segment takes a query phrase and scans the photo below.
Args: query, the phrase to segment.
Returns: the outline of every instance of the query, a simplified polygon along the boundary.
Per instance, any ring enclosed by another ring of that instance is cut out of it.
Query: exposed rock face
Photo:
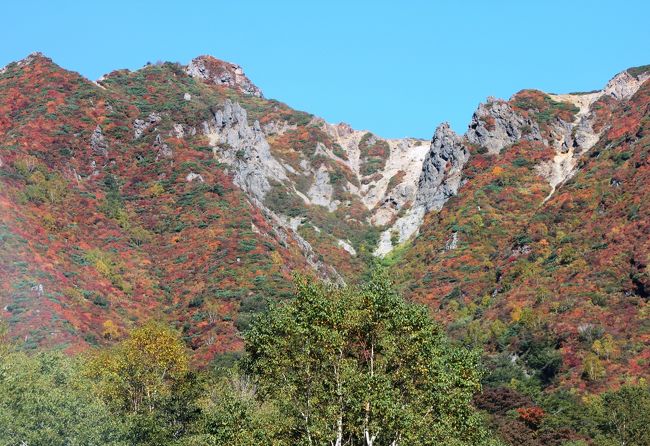
[[[222,109],[214,110],[212,120],[204,123],[204,133],[208,136],[215,158],[232,167],[233,183],[248,193],[252,204],[262,211],[272,226],[277,237],[285,243],[290,236],[300,248],[307,262],[323,277],[343,284],[343,279],[334,268],[324,263],[314,251],[310,243],[296,232],[302,222],[300,218],[291,218],[275,213],[264,204],[265,195],[271,189],[271,181],[288,183],[285,167],[271,154],[270,147],[258,122],[254,122],[252,126],[248,125],[247,113],[238,103],[226,100]],[[326,170],[320,174],[322,184],[329,183],[329,175]],[[322,185],[318,190],[323,191]],[[326,199],[321,193],[321,198]]]
[[[133,125],[134,127],[134,138],[139,139],[143,135],[145,131],[154,126],[162,120],[161,116],[154,112],[149,115],[146,120],[138,119],[135,120]]]
[[[382,256],[389,252],[393,247],[394,238],[400,243],[402,243],[412,237],[419,229],[426,213],[432,210],[440,210],[444,204],[449,198],[457,193],[462,181],[462,169],[469,158],[469,152],[463,143],[463,139],[451,129],[448,123],[443,123],[438,126],[431,142],[430,148],[422,164],[415,201],[413,205],[404,216],[398,219],[390,229],[382,233],[375,255]]]
[[[492,154],[497,154],[505,147],[523,139],[534,141],[542,140],[538,124],[533,120],[520,115],[505,101],[489,98],[487,103],[480,104],[473,116],[466,135],[469,142],[485,148]]]
[[[271,154],[270,147],[257,121],[254,122],[253,126],[249,126],[246,112],[238,103],[227,100],[222,109],[214,110],[214,118],[209,122],[204,123],[204,131],[208,137],[215,157],[221,161],[233,167],[233,182],[257,199],[262,201],[271,187],[270,180],[280,181],[287,179],[285,169]]]
[[[362,171],[362,158],[359,146],[363,138],[369,132],[352,129],[347,123],[329,124],[317,118],[312,122],[324,130],[345,152],[347,159],[343,160],[324,148],[323,154],[345,165],[354,173],[360,184],[359,188],[348,183],[348,191],[361,199],[365,207],[374,211],[370,222],[375,225],[381,226],[391,222],[400,211],[414,201],[421,166],[429,147],[428,141],[413,138],[395,139],[385,139],[389,153],[383,168],[379,171],[380,175],[373,175],[363,176]],[[382,139],[373,134],[368,141],[376,141]]]
[[[187,174],[186,179],[187,182],[200,181],[198,182],[204,183],[204,179],[203,179],[202,175],[198,174],[194,172],[191,172]]]
[[[564,182],[574,174],[579,156],[589,150],[598,140],[600,135],[594,131],[592,126],[595,116],[590,106],[601,96],[601,92],[595,93],[576,95],[549,95],[555,102],[569,102],[576,106],[579,110],[573,122],[565,122],[559,119],[551,123],[550,129],[551,145],[556,149],[556,154],[552,160],[544,162],[537,166],[538,173],[548,180],[551,190],[546,199],[550,198],[558,186]]]
[[[445,250],[447,251],[456,249],[458,245],[458,233],[454,231],[448,240],[445,245]]]
[[[630,98],[640,87],[644,82],[650,78],[650,71],[641,74],[636,77],[632,75],[627,71],[623,71],[610,80],[603,90],[603,93],[609,95],[618,100],[625,100]]]
[[[386,196],[379,207],[375,211],[371,219],[371,223],[380,226],[390,223],[392,220],[401,210],[406,208],[413,203],[417,190],[417,184],[411,183],[406,181],[399,184],[387,192]]]
[[[575,174],[578,159],[592,148],[598,141],[603,130],[596,132],[592,129],[596,116],[592,107],[594,103],[604,95],[608,95],[619,101],[627,100],[635,94],[643,83],[650,78],[650,72],[644,72],[635,77],[627,71],[623,71],[612,78],[607,84],[603,90],[584,94],[549,95],[554,101],[571,103],[579,109],[574,121],[568,124],[562,121],[553,123],[553,132],[560,137],[556,146],[556,154],[552,161],[546,162],[537,166],[538,172],[549,181],[552,190],[546,198],[547,201],[559,186],[569,179]]]
[[[462,169],[469,158],[469,152],[464,145],[461,137],[450,128],[449,124],[445,122],[439,125],[432,140],[431,147],[423,164],[419,180],[415,206],[423,206],[426,212],[433,210],[439,210],[450,197],[456,194],[461,184],[461,173]]]
[[[356,251],[349,241],[341,240],[339,238],[338,242],[338,246],[345,250],[346,251],[352,256],[356,256]]]
[[[214,119],[204,124],[204,132],[209,136],[215,158],[231,166],[234,183],[249,193],[253,203],[262,207],[267,193],[276,182],[282,184],[283,190],[300,198],[306,205],[323,207],[331,212],[361,203],[369,212],[365,217],[365,223],[389,228],[382,233],[375,255],[383,255],[390,251],[395,243],[403,243],[417,234],[427,212],[440,210],[450,197],[456,194],[463,183],[462,171],[469,158],[468,146],[475,145],[496,156],[506,147],[521,141],[537,141],[555,148],[556,155],[538,166],[538,170],[548,181],[553,191],[575,172],[578,158],[595,144],[601,136],[592,129],[596,118],[591,106],[603,93],[618,98],[630,97],[650,75],[624,72],[613,79],[602,92],[576,95],[550,95],[554,101],[575,104],[579,110],[572,122],[566,122],[558,117],[543,121],[504,100],[492,98],[477,107],[465,136],[458,136],[445,122],[438,127],[430,144],[413,138],[383,139],[369,132],[356,130],[345,124],[330,124],[314,116],[309,125],[324,131],[328,138],[315,141],[309,151],[293,153],[289,158],[282,150],[272,153],[266,137],[276,145],[281,135],[298,129],[299,125],[282,120],[266,122],[263,129],[257,121],[249,125],[246,113],[239,104],[227,101],[222,108],[213,112]],[[244,75],[239,67],[203,55],[193,60],[187,68],[188,74],[212,83],[237,89],[246,94],[261,97],[261,93]],[[277,223],[296,238],[298,226],[311,222],[295,222],[276,208]],[[183,137],[185,129],[175,126],[170,136]],[[328,162],[314,163],[315,157]],[[370,161],[374,164],[372,169],[365,169]],[[340,172],[347,172],[342,180]]]
[[[169,146],[162,139],[160,135],[157,135],[153,146],[157,153],[156,160],[163,158],[169,159],[173,157],[173,152]]]
[[[211,56],[199,56],[191,61],[185,70],[189,75],[214,84],[236,89],[243,93],[257,97],[263,97],[262,91],[250,81],[239,65],[234,64],[217,59]]]
[[[332,198],[334,190],[330,182],[330,177],[327,168],[322,164],[316,173],[314,182],[310,188],[307,194],[312,204],[314,204],[326,207],[331,211],[337,210],[339,203],[336,201],[332,201]]]
[[[105,139],[100,125],[97,125],[91,136],[90,145],[92,150],[94,154],[106,157],[108,153],[109,146]]]

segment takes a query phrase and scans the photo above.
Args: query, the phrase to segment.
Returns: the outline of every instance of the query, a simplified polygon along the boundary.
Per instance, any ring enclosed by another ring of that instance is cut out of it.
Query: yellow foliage
[[[600,358],[608,359],[615,354],[617,349],[616,344],[613,338],[610,334],[607,334],[602,338],[594,341],[592,345],[592,351]]]
[[[121,228],[128,230],[131,226],[129,216],[127,211],[123,208],[119,208],[115,213],[115,218]]]
[[[491,334],[493,338],[497,338],[503,334],[506,330],[507,328],[506,324],[502,322],[503,321],[497,319],[491,323],[489,329]]]
[[[109,278],[111,277],[112,270],[108,263],[103,259],[100,258],[95,261],[94,266],[97,271],[103,276]]]
[[[132,331],[129,337],[112,348],[98,352],[87,364],[87,375],[96,381],[98,392],[105,401],[123,410],[134,412],[150,412],[156,409],[157,405],[171,394],[173,387],[183,381],[189,373],[189,359],[184,345],[178,333],[161,324],[152,322]]]
[[[24,177],[28,177],[36,170],[39,165],[39,161],[36,157],[29,155],[19,158],[14,161],[14,167],[17,172]]]
[[[511,311],[510,315],[513,322],[517,322],[521,319],[522,315],[522,310],[521,306],[517,305],[511,310]]]
[[[28,200],[38,202],[48,202],[51,204],[61,203],[67,193],[67,182],[55,174],[45,174],[40,170],[36,170],[27,177],[27,185],[23,193]]]
[[[77,302],[78,303],[83,301],[84,297],[82,293],[79,289],[72,287],[68,287],[63,290],[64,295],[70,298],[73,302]]]
[[[124,266],[111,255],[96,248],[86,252],[85,256],[87,261],[92,264],[95,268],[102,276],[111,281],[112,284],[128,294],[132,293],[133,286],[123,278]]]
[[[151,197],[157,197],[164,193],[164,188],[160,183],[156,182],[155,181],[147,190],[147,194]]]
[[[598,380],[604,378],[606,373],[601,361],[598,356],[592,353],[588,353],[583,362],[583,376],[587,379],[591,381]]]
[[[116,339],[119,335],[119,330],[115,323],[111,320],[107,320],[102,324],[103,328],[102,335],[105,339]]]
[[[520,310],[519,321],[525,326],[533,329],[539,327],[541,324],[541,319],[540,315],[535,312],[532,308],[527,307]]]
[[[274,265],[281,265],[283,261],[283,260],[279,252],[275,251],[273,251],[270,255]]]
[[[57,220],[56,219],[52,214],[48,213],[46,213],[42,218],[42,223],[45,228],[49,231],[56,231],[58,228]]]

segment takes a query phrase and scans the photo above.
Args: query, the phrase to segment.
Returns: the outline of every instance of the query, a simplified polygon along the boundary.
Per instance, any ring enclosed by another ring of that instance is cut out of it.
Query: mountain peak
[[[239,65],[221,60],[209,55],[203,55],[195,58],[190,62],[186,68],[188,75],[201,79],[209,83],[225,86],[239,90],[243,93],[257,97],[263,97],[262,91],[245,75],[243,70]]]
[[[644,82],[650,78],[650,66],[636,67],[620,72],[609,81],[603,90],[604,93],[609,95],[618,100],[625,100],[634,95]]]
[[[30,65],[35,62],[51,64],[55,63],[49,58],[40,52],[33,52],[22,59],[8,64],[4,67],[0,69],[0,73],[5,72],[7,68],[13,65],[19,67]]]

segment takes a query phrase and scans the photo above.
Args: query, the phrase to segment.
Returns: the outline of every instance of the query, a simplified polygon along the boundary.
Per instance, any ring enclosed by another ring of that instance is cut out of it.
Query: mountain
[[[406,297],[429,306],[458,342],[485,348],[493,379],[525,380],[531,376],[545,384],[595,389],[646,376],[650,350],[648,251],[648,175],[650,66],[628,69],[615,76],[600,92],[557,94],[525,89],[506,101],[492,98],[478,107],[464,135],[458,135],[445,123],[438,126],[430,142],[415,138],[389,139],[342,124],[334,124],[266,97],[239,66],[207,56],[197,57],[186,66],[174,63],[150,64],[137,71],[117,70],[94,82],[60,67],[39,53],[0,70],[0,276],[0,316],[9,321],[11,333],[29,348],[58,346],[74,352],[91,345],[111,343],[131,327],[149,318],[166,319],[181,329],[198,365],[242,348],[240,336],[254,314],[288,295],[293,271],[309,272],[338,283],[353,282],[364,275],[370,262],[378,261],[391,268]]]
[[[650,217],[648,203],[650,128],[650,66],[618,73],[601,91],[558,95],[532,90],[520,91],[508,101],[491,99],[478,107],[464,136],[458,137],[441,125],[433,139],[441,146],[440,153],[456,153],[456,158],[446,156],[447,166],[464,162],[460,189],[438,212],[429,212],[416,240],[389,260],[400,273],[403,286],[412,299],[426,303],[456,337],[471,345],[486,346],[493,355],[493,372],[506,378],[523,380],[533,374],[547,384],[558,381],[568,386],[595,389],[624,383],[647,375],[647,362],[650,357],[648,310],[650,279],[648,272]]]

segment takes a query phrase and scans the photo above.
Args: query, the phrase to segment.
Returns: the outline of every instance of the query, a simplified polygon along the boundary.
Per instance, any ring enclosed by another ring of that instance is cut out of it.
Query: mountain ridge
[[[199,363],[242,347],[240,333],[253,315],[287,294],[292,270],[312,271],[333,281],[346,282],[363,273],[376,254],[393,265],[407,296],[424,303],[464,341],[472,330],[496,334],[496,322],[525,331],[538,324],[556,327],[560,318],[546,308],[555,298],[544,297],[535,305],[523,291],[531,284],[506,275],[521,267],[553,276],[580,259],[563,251],[568,244],[590,259],[581,243],[595,237],[580,231],[579,241],[564,241],[568,233],[544,211],[552,208],[569,222],[583,210],[564,204],[585,193],[566,194],[577,177],[590,192],[610,190],[586,176],[588,167],[611,176],[609,188],[627,187],[623,178],[644,178],[644,107],[650,67],[629,68],[615,76],[598,92],[558,95],[524,89],[506,101],[490,98],[478,107],[463,136],[442,123],[430,142],[414,138],[388,139],[342,124],[333,124],[265,97],[237,65],[203,55],[186,65],[167,63],[148,65],[137,71],[116,70],[94,82],[61,68],[41,54],[33,54],[0,70],[0,167],[4,277],[0,302],[14,336],[29,340],[29,347],[63,345],[72,350],[112,341],[140,320],[165,317],[181,328]],[[638,362],[649,356],[642,317],[647,301],[647,247],[610,255],[628,259],[614,270],[629,277],[614,286],[597,274],[589,304],[574,298],[574,311],[592,314],[573,325],[601,323],[605,334],[623,346],[627,335],[642,346],[634,358],[597,357],[604,371],[626,364],[630,378],[644,375]],[[543,347],[549,355],[563,356],[566,383],[579,383],[583,362],[596,352],[579,339],[577,328],[569,325]],[[604,296],[611,296],[635,321],[628,331],[615,329],[598,308]],[[643,238],[648,206],[636,203],[629,231]],[[490,346],[518,352],[520,339],[506,342],[495,337],[482,340]],[[638,309],[629,309],[620,296],[632,291]],[[615,202],[616,214],[598,214],[627,227]],[[521,288],[515,293],[503,290],[500,280]],[[582,271],[601,271],[592,265],[581,264]],[[616,248],[633,250],[627,239]],[[641,182],[634,200],[645,193]],[[543,279],[549,294],[556,290]]]

